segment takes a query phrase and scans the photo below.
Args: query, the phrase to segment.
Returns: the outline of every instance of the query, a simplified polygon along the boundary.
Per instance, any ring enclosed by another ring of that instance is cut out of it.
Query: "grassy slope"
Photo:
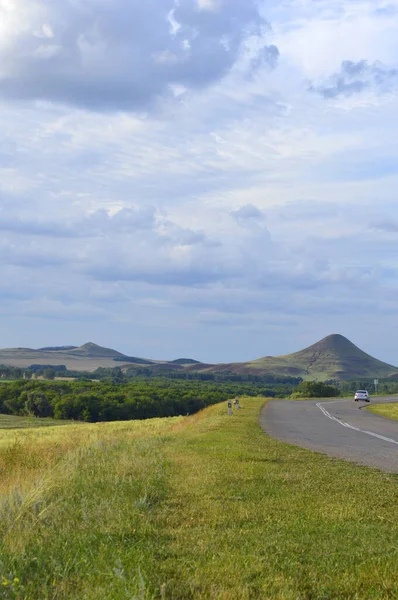
[[[262,399],[242,399],[243,410],[228,419],[225,405],[212,407],[194,417],[131,423],[88,425],[21,432],[2,432],[9,440],[0,452],[1,541],[0,545],[0,598],[115,600],[131,598],[218,599],[281,598],[398,598],[397,576],[398,496],[397,477],[328,458],[269,439],[259,430],[257,419]]]
[[[5,429],[16,429],[33,428],[49,426],[62,426],[73,423],[71,421],[61,420],[57,420],[48,418],[44,419],[32,417],[22,417],[7,415],[0,414],[0,430]]]
[[[94,372],[98,367],[109,368],[114,368],[123,364],[117,362],[112,358],[93,358],[81,356],[69,357],[71,356],[62,356],[58,355],[49,357],[42,354],[38,356],[30,357],[26,357],[15,355],[2,356],[0,350],[0,364],[13,367],[19,367],[28,369],[33,364],[49,365],[58,366],[65,365],[67,369],[73,371],[83,371]]]
[[[109,368],[113,368],[121,364],[114,361],[115,358],[123,358],[124,355],[114,350],[101,347],[91,343],[88,343],[83,346],[70,350],[47,351],[24,348],[18,348],[0,349],[0,364],[9,366],[27,368],[33,364],[53,365],[55,366],[64,365],[70,370],[93,371],[100,367]]]
[[[27,368],[33,364],[54,365],[54,366],[65,365],[69,370],[86,371],[95,371],[98,367],[109,368],[114,368],[123,365],[123,360],[127,357],[123,354],[115,350],[102,347],[90,342],[80,347],[70,349],[48,350],[39,349],[17,348],[0,349],[0,364],[9,366]],[[137,358],[137,362],[144,364],[152,364],[154,361]]]
[[[397,403],[393,403],[373,405],[365,408],[366,410],[385,417],[391,419],[398,420],[398,401]]]
[[[69,354],[73,356],[85,356],[91,358],[95,358],[99,357],[106,358],[122,358],[126,355],[112,349],[106,348],[98,345],[91,342],[89,342],[81,346],[64,352],[65,354]]]
[[[364,352],[344,337],[340,335],[332,335],[303,350],[292,354],[276,357],[265,357],[249,363],[248,366],[255,368],[285,375],[301,376],[305,379],[323,380],[336,378],[351,379],[358,377],[387,377],[397,372],[397,368],[372,357]]]

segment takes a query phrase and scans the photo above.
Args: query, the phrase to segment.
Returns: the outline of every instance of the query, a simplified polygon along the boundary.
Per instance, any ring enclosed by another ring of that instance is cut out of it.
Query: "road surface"
[[[344,459],[393,473],[398,473],[398,422],[374,414],[362,409],[370,404],[363,402],[356,402],[352,399],[330,399],[331,400],[297,401],[270,401],[263,408],[260,417],[260,425],[267,434],[282,441],[335,457]],[[379,397],[372,400],[372,404],[398,402],[396,397]]]

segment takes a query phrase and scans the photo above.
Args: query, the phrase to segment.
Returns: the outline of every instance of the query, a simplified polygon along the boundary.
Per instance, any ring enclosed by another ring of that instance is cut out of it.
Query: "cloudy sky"
[[[1,347],[99,343],[133,355],[170,360],[184,355],[206,361],[235,361],[296,351],[330,333],[341,333],[380,359],[398,364],[398,0],[131,0],[0,0],[0,257]]]

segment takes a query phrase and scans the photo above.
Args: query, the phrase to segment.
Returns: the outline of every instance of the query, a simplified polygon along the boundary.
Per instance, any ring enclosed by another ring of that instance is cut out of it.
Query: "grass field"
[[[0,598],[49,600],[188,599],[248,600],[257,598],[296,599],[377,599],[398,598],[397,562],[398,558],[398,478],[281,443],[265,436],[256,423],[263,399],[242,399],[242,410],[228,418],[225,405],[216,405],[192,417],[124,423],[71,426],[0,432]]]
[[[54,426],[67,425],[73,422],[70,421],[50,419],[50,418],[43,419],[32,417],[21,417],[10,415],[6,415],[0,414],[0,429],[11,429],[32,428],[48,426]],[[1,439],[1,433],[0,436]]]
[[[391,419],[398,420],[398,401],[397,403],[393,403],[373,405],[367,407],[367,410],[374,413]]]

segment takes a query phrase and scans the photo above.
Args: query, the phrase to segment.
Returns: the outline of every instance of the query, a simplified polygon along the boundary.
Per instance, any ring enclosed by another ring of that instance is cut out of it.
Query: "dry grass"
[[[0,431],[6,429],[18,429],[35,428],[53,426],[62,426],[74,423],[72,421],[62,420],[57,420],[49,418],[39,418],[26,416],[22,417],[11,415],[6,415],[0,414]]]
[[[181,417],[172,419],[155,419],[147,421],[140,421],[105,423],[64,425],[60,427],[50,427],[30,429],[6,430],[0,430],[0,497],[14,487],[25,490],[34,484],[38,477],[42,478],[52,474],[53,470],[57,465],[62,464],[63,469],[71,454],[82,449],[108,443],[115,439],[138,439],[149,435],[156,436],[170,430],[181,422]]]

